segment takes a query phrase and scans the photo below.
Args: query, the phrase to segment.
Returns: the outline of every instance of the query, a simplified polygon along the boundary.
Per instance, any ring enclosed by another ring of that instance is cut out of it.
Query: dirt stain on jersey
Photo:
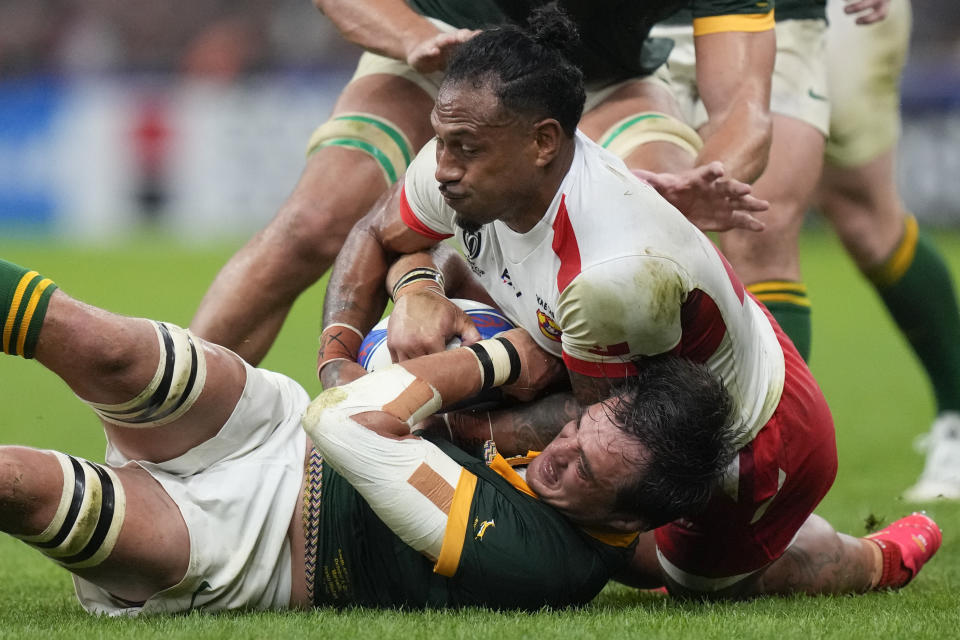
[[[675,317],[686,293],[684,283],[672,264],[668,264],[661,260],[644,261],[642,268],[635,273],[633,279],[633,285],[638,292],[643,289],[647,290],[646,294],[637,297],[649,300],[648,317],[654,322],[658,324],[664,323]]]

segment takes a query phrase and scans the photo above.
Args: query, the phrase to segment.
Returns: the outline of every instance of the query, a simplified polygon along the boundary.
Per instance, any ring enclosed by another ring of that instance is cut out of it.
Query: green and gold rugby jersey
[[[583,70],[588,88],[594,88],[630,78],[647,76],[666,61],[672,46],[671,40],[647,37],[652,26],[682,9],[690,10],[697,21],[698,32],[709,33],[732,30],[762,31],[773,27],[773,0],[559,0],[559,4],[577,25],[580,32],[580,42],[575,51],[573,60]],[[547,4],[547,0],[408,0],[411,7],[423,15],[441,20],[456,27],[482,28],[506,22],[524,24],[527,16],[534,8]]]
[[[592,599],[631,556],[636,535],[617,537],[591,536],[537,499],[504,458],[496,456],[490,466],[447,443],[437,440],[436,445],[465,468],[454,494],[441,555],[435,563],[401,541],[379,518],[345,479],[324,464],[313,600],[316,606],[427,607],[456,607],[474,605],[501,608],[537,609],[545,605],[560,607],[585,603]]]

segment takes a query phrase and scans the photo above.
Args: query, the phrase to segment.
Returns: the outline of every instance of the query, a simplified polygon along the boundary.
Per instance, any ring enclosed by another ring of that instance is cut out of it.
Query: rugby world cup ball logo
[[[473,260],[477,258],[481,250],[481,234],[479,230],[475,231],[471,231],[463,230],[463,241],[464,249],[469,259]]]

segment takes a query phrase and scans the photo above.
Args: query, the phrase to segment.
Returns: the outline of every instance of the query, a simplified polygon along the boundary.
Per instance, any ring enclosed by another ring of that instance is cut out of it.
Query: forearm
[[[321,342],[318,365],[320,377],[324,388],[330,388],[342,382],[340,371],[344,366],[342,358],[355,361],[354,345],[359,345],[357,338],[365,335],[381,316],[386,305],[387,297],[383,285],[387,269],[388,253],[369,230],[359,224],[351,232],[335,264],[325,294],[323,309]],[[343,325],[344,338],[350,341],[346,344],[336,341],[336,334],[331,334],[330,329],[338,325]],[[332,357],[337,359],[326,364]]]
[[[425,18],[409,8],[403,0],[314,0],[314,5],[334,23],[345,39],[374,53],[405,61],[411,48],[420,42],[438,33],[438,29]]]
[[[763,172],[767,163],[772,135],[772,121],[768,111],[755,105],[755,101],[743,101],[727,112],[718,117],[716,121],[712,118],[701,130],[704,145],[695,161],[697,166],[705,165],[713,161],[719,161],[723,163],[727,176],[748,183],[755,181]]]
[[[769,110],[772,72],[776,53],[775,32],[770,30],[755,33],[739,32],[723,32],[696,37],[696,56],[697,82],[708,116],[708,122],[700,130],[704,145],[697,159],[697,164],[702,165],[716,160],[724,164],[727,176],[746,182],[753,182],[765,169],[772,133],[772,122]]]
[[[430,430],[444,437],[452,437],[453,442],[466,451],[479,455],[485,442],[492,437],[500,453],[506,457],[525,454],[529,451],[541,451],[559,432],[565,424],[579,415],[580,407],[571,394],[565,392],[554,394],[532,402],[497,410],[456,412],[447,414],[445,423],[435,423]]]

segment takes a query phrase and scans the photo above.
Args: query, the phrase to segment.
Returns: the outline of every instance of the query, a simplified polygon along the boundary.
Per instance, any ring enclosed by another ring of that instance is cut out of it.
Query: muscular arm
[[[400,194],[403,183],[399,181],[351,231],[335,263],[324,299],[323,326],[328,327],[335,323],[342,323],[357,328],[362,334],[370,329],[381,316],[386,304],[387,296],[384,283],[389,263],[397,254],[418,251],[436,243],[407,228],[400,215]],[[355,363],[334,362],[323,368],[321,380],[325,388],[340,384],[342,370]]]
[[[438,34],[439,30],[425,18],[415,12],[402,0],[313,0],[315,6],[329,18],[347,40],[369,51],[400,60],[406,60],[409,52],[420,42]]]
[[[569,392],[559,392],[532,402],[520,404],[507,408],[488,411],[466,411],[447,413],[446,419],[437,416],[423,425],[425,432],[451,441],[462,449],[478,457],[482,457],[483,444],[492,438],[496,444],[498,452],[505,457],[524,455],[529,451],[541,451],[559,432],[565,424],[579,415],[581,407]]]
[[[371,52],[407,62],[414,69],[424,74],[444,69],[447,58],[452,49],[478,32],[467,29],[458,29],[448,32],[441,31],[428,20],[408,7],[402,0],[314,0],[314,5],[332,21],[347,40]]]
[[[758,177],[766,166],[772,132],[772,122],[769,110],[771,79],[776,49],[775,34],[773,30],[757,32],[724,32],[695,36],[697,84],[710,120],[699,131],[705,143],[696,161],[699,166],[717,160],[723,162],[727,176],[750,183]]]

